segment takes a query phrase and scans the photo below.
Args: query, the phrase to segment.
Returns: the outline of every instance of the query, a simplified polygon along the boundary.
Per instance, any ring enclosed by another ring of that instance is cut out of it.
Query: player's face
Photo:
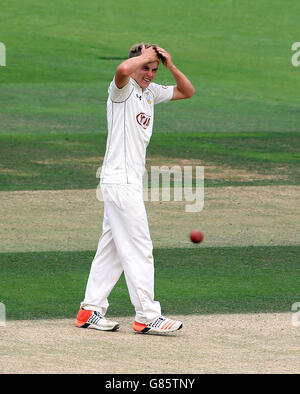
[[[155,77],[158,69],[159,62],[152,62],[143,66],[134,73],[133,72],[132,76],[136,81],[143,89],[147,88],[152,81]]]

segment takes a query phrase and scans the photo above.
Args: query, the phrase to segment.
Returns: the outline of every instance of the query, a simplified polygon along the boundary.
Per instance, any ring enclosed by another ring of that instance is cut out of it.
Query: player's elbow
[[[187,98],[191,98],[195,93],[195,89],[194,89],[193,85],[191,85],[187,87],[186,88],[184,91],[181,91],[182,98],[187,99]]]
[[[192,84],[188,92],[187,93],[187,98],[191,98],[193,95],[194,97],[195,91],[194,85],[193,87]]]
[[[131,72],[127,66],[126,64],[122,63],[117,67],[116,73],[121,76],[127,76],[131,74]]]

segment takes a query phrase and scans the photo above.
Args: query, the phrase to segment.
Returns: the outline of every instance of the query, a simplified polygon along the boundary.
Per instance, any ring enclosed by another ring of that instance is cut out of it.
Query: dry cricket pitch
[[[291,313],[272,313],[268,314],[252,314],[200,315],[178,316],[184,323],[183,329],[177,332],[163,335],[137,334],[131,329],[132,318],[120,318],[120,330],[116,332],[104,332],[75,328],[73,320],[9,321],[6,327],[0,327],[0,372],[9,374],[18,373],[44,373],[59,374],[63,373],[132,374],[144,373],[148,374],[165,373],[180,374],[225,373],[229,374],[242,373],[274,374],[283,373],[299,373],[300,328],[292,326]]]

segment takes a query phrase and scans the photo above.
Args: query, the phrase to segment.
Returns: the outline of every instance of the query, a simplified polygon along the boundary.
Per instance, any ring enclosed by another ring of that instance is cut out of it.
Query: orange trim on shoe
[[[165,322],[161,328],[161,329],[165,329],[163,328],[168,324],[168,320],[166,323]]]
[[[89,310],[85,310],[81,308],[80,308],[77,315],[77,319],[74,326],[81,327],[86,324],[86,323],[91,316],[92,316],[93,312],[94,311]]]
[[[148,327],[146,326],[148,325],[144,324],[134,321],[133,328],[135,331],[140,332],[145,332],[149,330],[144,330]]]
[[[176,322],[175,321],[171,321],[166,327],[165,329],[168,330],[170,330]]]
[[[166,322],[161,328],[161,329],[165,329],[166,330],[170,328],[170,326],[174,324],[176,322],[172,320],[170,320]]]

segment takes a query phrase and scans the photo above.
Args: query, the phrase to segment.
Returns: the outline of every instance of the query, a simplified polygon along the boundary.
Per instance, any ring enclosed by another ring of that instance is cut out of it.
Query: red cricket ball
[[[204,236],[202,232],[198,230],[193,230],[192,232],[191,230],[190,236],[190,240],[194,243],[199,243],[203,241]]]

